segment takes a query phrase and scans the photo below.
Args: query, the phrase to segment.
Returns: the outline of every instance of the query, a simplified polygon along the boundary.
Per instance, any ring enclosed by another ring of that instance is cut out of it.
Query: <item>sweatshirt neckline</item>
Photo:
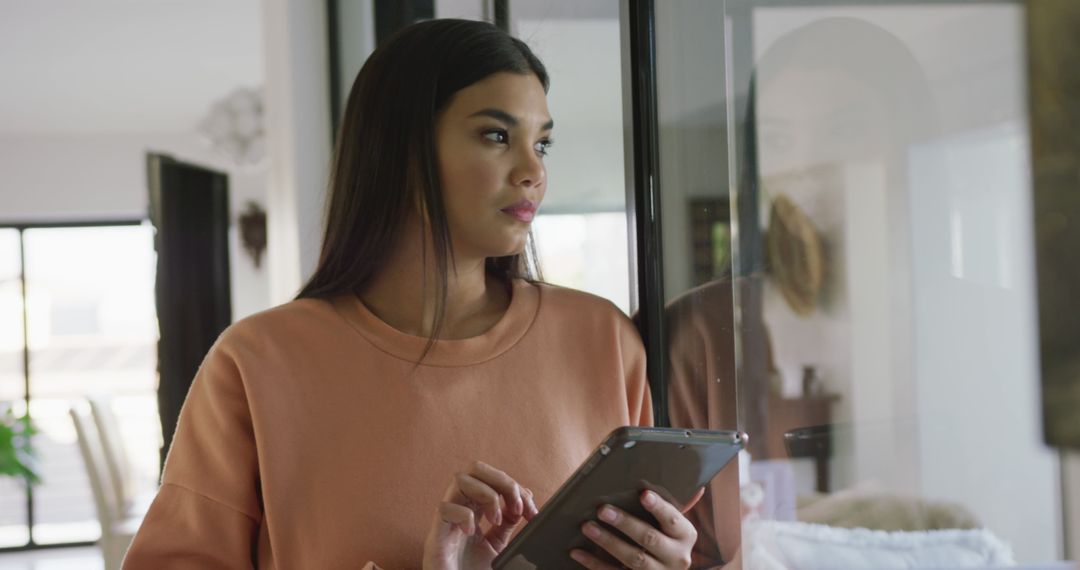
[[[511,282],[511,299],[508,308],[492,327],[480,335],[464,339],[438,340],[420,365],[448,367],[478,364],[497,357],[511,348],[524,336],[531,326],[539,310],[540,292],[537,286],[524,280],[516,279]],[[395,357],[413,363],[418,362],[428,343],[428,338],[409,334],[396,329],[378,317],[354,294],[336,299],[333,303],[340,314],[356,331],[377,348]]]

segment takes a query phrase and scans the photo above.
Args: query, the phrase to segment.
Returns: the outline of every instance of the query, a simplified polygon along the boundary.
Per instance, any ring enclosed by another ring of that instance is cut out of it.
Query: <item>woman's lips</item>
[[[535,216],[536,210],[536,204],[527,200],[522,200],[500,211],[522,222],[527,223],[531,222]]]

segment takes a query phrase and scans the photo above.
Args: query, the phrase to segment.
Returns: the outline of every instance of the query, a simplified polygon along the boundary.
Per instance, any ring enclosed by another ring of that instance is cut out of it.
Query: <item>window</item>
[[[136,464],[132,465],[137,485],[152,490],[158,476],[157,462],[160,434],[156,404],[156,352],[157,330],[154,297],[155,259],[152,228],[145,224],[75,227],[34,227],[0,230],[0,390],[0,403],[14,407],[21,415],[29,401],[29,413],[41,433],[35,440],[42,483],[31,490],[32,509],[27,510],[26,489],[10,481],[0,481],[0,548],[97,540],[100,532],[91,491],[68,412],[72,403],[87,395],[107,395],[119,419],[124,444]],[[27,339],[22,337],[23,305],[26,309]],[[25,254],[25,275],[20,275],[20,248]],[[28,357],[28,369],[23,368],[24,349]]]
[[[21,276],[20,232],[15,229],[0,228],[0,407],[13,409],[20,415],[25,412],[24,338],[23,331],[23,302]],[[29,530],[27,526],[27,498],[24,486],[13,478],[0,478],[0,548],[25,545],[29,539]]]
[[[533,229],[545,282],[586,291],[610,300],[626,313],[630,311],[626,213],[622,212],[540,215],[534,220]]]

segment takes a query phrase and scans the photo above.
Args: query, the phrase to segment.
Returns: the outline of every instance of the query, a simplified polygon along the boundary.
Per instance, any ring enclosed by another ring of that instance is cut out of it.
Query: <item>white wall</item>
[[[148,193],[145,168],[145,153],[152,152],[170,154],[176,158],[225,172],[229,175],[229,196],[233,224],[249,199],[266,206],[266,167],[251,169],[234,167],[208,147],[194,134],[129,134],[83,135],[0,136],[0,222],[87,221],[111,219],[143,219],[147,217]],[[237,229],[234,224],[230,229],[230,262],[232,277],[233,317],[237,319],[270,306],[265,255],[259,270],[239,245]]]
[[[266,102],[268,145],[270,165],[269,179],[268,238],[275,248],[269,252],[270,298],[272,305],[292,299],[315,268],[321,243],[327,182],[331,158],[328,60],[325,3],[288,0],[267,0],[263,5],[264,45],[266,57]]]
[[[210,103],[239,86],[254,87],[263,81],[260,19],[260,0],[156,0],[142,3],[125,0],[51,0],[47,2],[4,0],[0,5],[0,68],[3,72],[3,88],[0,92],[0,132],[28,134],[91,134],[125,132],[184,132],[202,119]]]
[[[1040,406],[1030,178],[1026,126],[1006,125],[942,140],[917,151],[912,156],[912,221],[919,230],[914,237],[916,395],[918,403],[921,482],[925,495],[955,500],[971,508],[988,528],[1013,543],[1018,559],[1026,561],[1054,560],[1061,556],[1061,498],[1057,457],[1042,441]]]

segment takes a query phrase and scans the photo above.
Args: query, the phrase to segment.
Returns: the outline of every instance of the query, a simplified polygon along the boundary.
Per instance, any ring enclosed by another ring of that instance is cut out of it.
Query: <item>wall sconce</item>
[[[261,258],[267,243],[266,213],[255,201],[249,201],[245,212],[239,216],[238,220],[241,243],[245,251],[252,257],[255,267],[259,268],[261,264]]]

